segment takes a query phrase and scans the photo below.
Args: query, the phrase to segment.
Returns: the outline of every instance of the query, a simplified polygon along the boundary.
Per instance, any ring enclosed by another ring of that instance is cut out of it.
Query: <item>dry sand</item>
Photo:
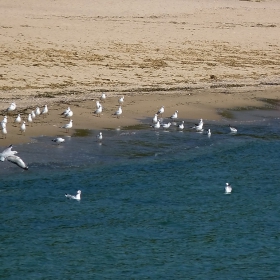
[[[88,0],[76,1],[29,1],[11,1],[3,0],[0,4],[0,62],[0,109],[4,117],[6,109],[12,101],[17,103],[17,109],[8,121],[8,139],[0,139],[0,147],[12,143],[29,142],[31,136],[46,135],[66,135],[59,127],[68,121],[60,117],[60,113],[70,105],[73,110],[74,129],[81,128],[100,129],[137,124],[143,118],[151,118],[160,106],[164,105],[166,109],[165,116],[170,116],[175,110],[179,110],[179,117],[189,119],[221,119],[220,110],[230,108],[252,106],[265,106],[261,99],[279,99],[280,77],[280,2],[276,0],[258,1],[216,0],[186,1],[180,0],[168,1],[150,0],[92,1]],[[12,124],[18,112],[26,119],[28,113],[38,105],[42,108],[45,103],[49,106],[50,113],[44,120],[41,116],[32,127],[28,126],[25,136],[19,134],[19,127]],[[106,92],[107,96],[103,114],[100,118],[93,115],[95,100],[99,99],[101,92]],[[119,120],[112,115],[117,109],[118,99],[120,95],[125,95],[124,112]]]

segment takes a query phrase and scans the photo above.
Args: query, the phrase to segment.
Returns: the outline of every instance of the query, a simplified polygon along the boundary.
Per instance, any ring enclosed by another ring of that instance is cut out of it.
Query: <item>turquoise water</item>
[[[34,143],[14,147],[29,165],[29,170],[25,171],[7,162],[1,163],[0,200],[1,209],[0,240],[0,279],[278,279],[280,274],[280,253],[279,249],[280,227],[280,180],[279,172],[280,130],[279,117],[255,118],[252,114],[249,122],[236,120],[233,124],[238,126],[238,134],[230,134],[226,123],[205,122],[205,128],[212,128],[212,137],[188,129],[180,133],[173,127],[170,132],[156,131],[144,125],[139,129],[103,131],[104,139],[101,145],[95,139],[96,131],[89,132],[87,137],[71,137],[61,146],[55,146],[49,137],[38,137]],[[75,194],[78,189],[82,190],[81,202],[65,199],[64,192]],[[232,194],[224,195],[225,182],[230,182],[233,188]],[[192,121],[185,126],[192,126]]]

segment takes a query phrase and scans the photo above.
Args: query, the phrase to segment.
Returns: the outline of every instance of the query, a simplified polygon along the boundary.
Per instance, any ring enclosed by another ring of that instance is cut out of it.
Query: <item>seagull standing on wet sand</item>
[[[154,124],[157,123],[158,119],[158,114],[155,114],[152,121],[153,121]]]
[[[103,102],[105,102],[106,96],[105,92],[104,94],[103,92],[100,98]]]
[[[73,125],[73,122],[71,118],[70,122],[61,127],[61,128],[65,128],[67,133],[68,131],[69,133],[69,129],[71,129]]]
[[[162,115],[164,112],[164,106],[163,106],[158,110],[157,114],[162,116]]]
[[[48,109],[47,105],[45,105],[41,113],[43,116],[44,118],[47,113],[48,115]]]
[[[22,120],[20,114],[18,114],[18,116],[16,118],[14,122],[17,124],[21,123]]]
[[[26,129],[26,125],[24,120],[20,128],[21,133],[25,134]]]
[[[172,116],[169,118],[173,119],[177,119],[178,117],[178,110],[176,110]]]
[[[159,129],[160,127],[160,121],[158,120],[156,124],[155,122],[155,124],[150,127],[153,127],[155,129]]]
[[[38,117],[41,113],[41,111],[39,107],[38,106],[35,110],[36,117],[37,115]]]
[[[32,115],[30,114],[28,114],[28,120],[27,118],[28,123],[32,124],[31,125],[31,127],[33,122]]]
[[[7,131],[6,127],[2,127],[2,131],[3,139],[6,139],[7,137]]]
[[[122,98],[118,98],[120,99],[118,100],[119,104],[123,104],[124,102],[124,96],[120,97]]]
[[[16,105],[14,102],[12,103],[11,104],[7,109],[7,111],[8,113],[14,111],[16,109]]]
[[[103,110],[102,106],[100,103],[99,106],[94,112],[94,114],[95,114],[99,117],[100,117]]]
[[[122,113],[122,109],[120,105],[118,109],[118,110],[113,114],[117,116],[118,119]]]

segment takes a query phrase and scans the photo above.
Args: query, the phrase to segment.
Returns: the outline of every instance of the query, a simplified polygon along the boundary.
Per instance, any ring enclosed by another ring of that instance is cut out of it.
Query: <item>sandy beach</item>
[[[73,111],[73,128],[68,134],[74,133],[75,129],[95,129],[114,128],[137,124],[144,119],[151,118],[161,106],[165,106],[165,117],[169,117],[178,109],[180,119],[197,119],[201,118],[211,120],[222,118],[221,111],[233,108],[266,107],[269,100],[279,100],[280,80],[280,16],[280,2],[276,0],[256,1],[223,0],[211,1],[160,1],[156,0],[130,1],[126,0],[111,2],[82,0],[82,1],[4,1],[0,3],[1,22],[0,27],[0,58],[1,64],[0,75],[1,121],[6,114],[6,110],[13,101],[17,104],[17,109],[8,115],[7,138],[0,138],[0,146],[16,143],[30,142],[30,137],[44,135],[54,136],[67,134],[60,127],[69,121],[60,115],[69,105]],[[42,115],[35,119],[33,125],[28,125],[25,135],[20,134],[19,125],[13,124],[18,113],[27,121],[27,115],[38,106],[42,109],[46,103],[50,112],[44,119]],[[102,91],[108,96],[103,104],[102,116],[98,117],[93,113],[96,108],[95,101],[100,100]],[[113,115],[118,107],[118,99],[124,95],[123,113],[119,119]]]

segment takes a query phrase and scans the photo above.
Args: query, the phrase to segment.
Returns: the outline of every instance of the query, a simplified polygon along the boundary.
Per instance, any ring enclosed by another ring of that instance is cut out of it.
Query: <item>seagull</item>
[[[22,120],[20,115],[19,113],[14,122],[19,124],[19,122],[20,124]]]
[[[101,100],[105,102],[106,96],[105,92],[104,94],[103,92],[100,98],[101,98]]]
[[[160,115],[158,114],[162,115],[164,112],[164,106],[163,106],[158,110],[157,114]]]
[[[168,129],[171,125],[171,122],[169,122],[165,124],[162,124],[162,126],[164,129]]]
[[[67,118],[71,118],[73,115],[73,111],[71,109],[66,113],[63,115]]]
[[[203,130],[203,119],[200,119],[200,121],[197,125],[196,123],[194,127],[192,127],[192,129],[196,129],[197,132],[202,132]]]
[[[72,129],[72,124],[73,122],[71,118],[70,122],[61,127],[61,128],[65,128],[66,130],[67,133],[71,127]]]
[[[1,128],[6,128],[7,120],[7,116],[4,116],[4,118],[1,122]]]
[[[20,129],[21,132],[24,133],[25,133],[26,129],[26,126],[25,121],[24,121],[21,126]]]
[[[207,133],[208,137],[211,137],[211,130],[209,129],[208,128]]]
[[[122,109],[120,105],[117,111],[116,111],[114,115],[118,116],[116,117],[119,118],[122,113]]]
[[[70,111],[71,111],[70,107],[69,107],[62,113],[60,114],[66,116],[69,112]]]
[[[103,109],[101,103],[98,108],[94,111],[95,114],[100,117]]]
[[[31,111],[31,116],[33,120],[36,116],[35,112],[33,111]]]
[[[103,139],[102,132],[98,132],[100,133],[96,136],[97,140],[101,141]]]
[[[30,114],[28,114],[28,120],[27,118],[28,123],[32,124],[31,125],[32,127],[33,118],[32,120],[32,115]]]
[[[230,132],[232,133],[236,133],[237,132],[237,128],[233,127],[232,128],[230,124],[229,123]]]
[[[178,128],[181,130],[185,129],[184,128],[184,121],[182,121],[181,124],[178,125]]]
[[[48,114],[48,109],[47,105],[45,105],[41,113],[44,117],[46,114]]]
[[[176,110],[174,114],[169,118],[173,119],[177,119],[178,117],[178,110]]]
[[[65,193],[65,197],[69,198],[70,199],[80,200],[81,198],[81,190],[78,190],[76,195],[72,195]]]
[[[102,106],[99,100],[97,100],[96,103],[96,107],[98,110],[99,106]]]
[[[160,121],[158,120],[156,124],[155,122],[155,124],[150,127],[153,127],[155,129],[161,128],[160,127]]]
[[[6,127],[2,127],[2,131],[3,139],[6,139],[7,135],[7,131]]]
[[[120,97],[122,98],[119,98],[118,102],[120,103],[118,104],[123,104],[124,100],[124,96]]]
[[[38,106],[35,110],[36,117],[37,115],[38,117],[41,113],[41,111],[39,107]]]
[[[17,165],[23,169],[28,170],[28,167],[20,157],[13,155],[9,156],[6,159],[11,162]]]
[[[225,190],[225,194],[230,194],[232,192],[232,188],[230,184],[228,183],[226,183]]]
[[[59,145],[65,141],[66,140],[60,137],[58,137],[56,138],[51,140]]]
[[[11,104],[7,109],[7,112],[10,112],[15,110],[16,109],[16,105],[14,102],[12,103]]]
[[[158,114],[155,114],[153,118],[153,123],[157,123],[158,119]]]
[[[13,147],[12,143],[10,146],[0,153],[0,161],[3,161],[1,162],[5,161],[5,160],[8,156],[12,156],[18,153],[16,152],[18,151],[13,151],[11,150]]]

